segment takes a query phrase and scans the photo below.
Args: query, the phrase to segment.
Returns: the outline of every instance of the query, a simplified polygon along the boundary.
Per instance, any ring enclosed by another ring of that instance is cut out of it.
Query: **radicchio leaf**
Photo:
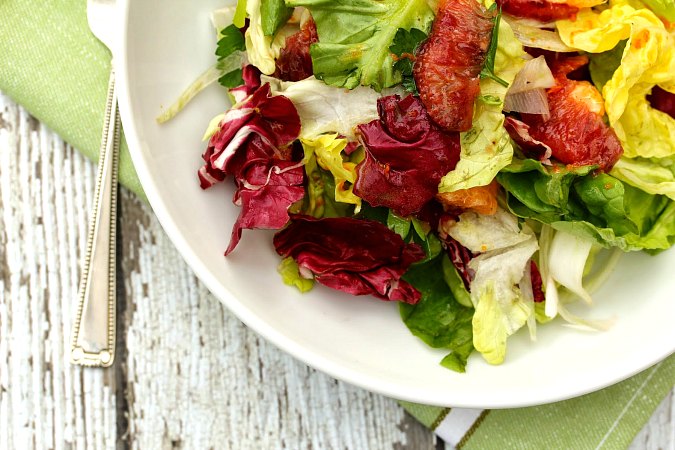
[[[270,86],[265,84],[225,114],[216,133],[212,136],[203,157],[205,164],[199,171],[200,186],[205,189],[222,180],[228,175],[233,176],[237,188],[232,201],[243,208],[233,227],[231,240],[225,254],[229,254],[238,243],[243,229],[261,228],[268,229],[278,229],[284,226],[288,220],[288,207],[304,196],[304,173],[300,158],[293,156],[290,144],[298,137],[300,129],[300,119],[291,101],[283,96],[270,97]]]
[[[242,77],[244,81],[243,85],[230,89],[229,92],[237,103],[244,100],[255,92],[261,85],[261,73],[259,69],[249,63],[242,69]]]
[[[518,145],[526,156],[538,160],[544,164],[551,165],[550,158],[552,154],[551,148],[546,144],[533,138],[529,133],[530,127],[525,123],[512,117],[506,117],[504,124],[504,126],[510,136]]]
[[[403,217],[419,212],[437,193],[439,180],[454,167],[459,159],[460,150],[459,133],[445,132],[432,122],[422,102],[411,94],[403,99],[396,95],[379,98],[378,103],[379,119],[358,127],[366,152],[366,158],[357,168],[358,177],[354,189],[354,193],[374,206],[386,206]]]
[[[355,295],[372,295],[384,300],[401,301],[411,304],[418,303],[421,294],[401,277],[411,264],[424,258],[424,252],[417,244],[406,244],[401,237],[379,222],[345,217],[316,219],[308,216],[292,215],[290,224],[274,236],[274,243],[276,250],[281,256],[295,258],[301,274],[312,274],[316,281],[329,287]]]

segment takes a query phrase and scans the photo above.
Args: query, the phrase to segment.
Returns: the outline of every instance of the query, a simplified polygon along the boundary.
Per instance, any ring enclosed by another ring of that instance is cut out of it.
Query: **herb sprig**
[[[498,47],[499,29],[502,13],[501,8],[499,8],[495,17],[494,22],[490,44],[487,53],[485,63],[480,73],[480,78],[488,78],[508,88],[509,83],[497,76],[494,71],[495,60]],[[488,10],[493,13],[497,6],[495,2]]]

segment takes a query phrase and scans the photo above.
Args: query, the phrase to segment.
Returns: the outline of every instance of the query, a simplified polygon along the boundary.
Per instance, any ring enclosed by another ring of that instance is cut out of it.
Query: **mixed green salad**
[[[277,229],[273,244],[280,257],[279,271],[284,282],[306,293],[317,283],[355,295],[366,295],[399,303],[401,318],[412,333],[430,346],[447,350],[442,366],[464,373],[469,356],[476,350],[492,365],[505,361],[508,337],[524,327],[535,340],[537,326],[558,316],[576,328],[605,329],[611,321],[588,320],[571,313],[569,303],[581,300],[591,305],[590,292],[606,279],[620,256],[630,251],[662,252],[675,244],[675,0],[241,0],[212,14],[217,40],[214,62],[157,121],[169,120],[204,87],[217,82],[228,90],[232,106],[209,123],[204,138],[208,143],[198,177],[203,189],[232,178],[236,187],[233,202],[241,207],[226,255],[234,250],[246,229]]]

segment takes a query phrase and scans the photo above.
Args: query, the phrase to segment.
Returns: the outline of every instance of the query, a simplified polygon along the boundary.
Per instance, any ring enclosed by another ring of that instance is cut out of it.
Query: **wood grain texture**
[[[0,95],[0,449],[61,448],[114,448],[157,449],[171,448],[298,449],[435,449],[435,436],[405,413],[393,400],[341,383],[292,359],[247,329],[198,282],[161,229],[149,208],[123,189],[120,197],[119,246],[119,311],[118,358],[114,370],[84,369],[67,364],[71,310],[74,306],[96,168],[4,96]],[[655,450],[673,448],[673,395],[666,398],[630,448]]]
[[[69,365],[67,358],[71,313],[76,292],[87,222],[87,212],[92,200],[93,166],[6,98],[0,98],[0,449],[56,448],[115,448],[117,438],[115,384],[114,372],[85,370]]]

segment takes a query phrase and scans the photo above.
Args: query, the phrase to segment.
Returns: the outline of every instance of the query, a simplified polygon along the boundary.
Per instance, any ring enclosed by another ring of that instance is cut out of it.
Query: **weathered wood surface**
[[[123,189],[120,201],[119,276],[119,352],[114,370],[81,369],[67,364],[72,304],[75,299],[95,176],[94,166],[4,96],[0,95],[0,449],[59,448],[191,448],[386,449],[397,448],[430,449],[437,447],[434,436],[406,414],[393,400],[338,382],[299,363],[255,335],[219,304],[196,279],[161,229],[149,208]],[[673,449],[674,405],[672,393],[662,404],[634,442],[631,449]]]

